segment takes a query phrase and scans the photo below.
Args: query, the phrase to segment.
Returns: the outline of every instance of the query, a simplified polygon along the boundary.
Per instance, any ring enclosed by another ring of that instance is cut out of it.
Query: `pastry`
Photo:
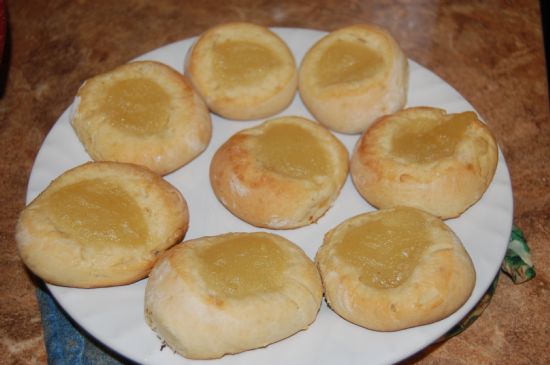
[[[359,140],[352,155],[351,166],[351,175],[356,188],[369,203],[378,208],[384,208],[402,205],[417,207],[444,219],[458,216],[480,199],[492,181],[498,161],[498,154],[496,142],[490,131],[473,112],[450,114],[441,109],[426,107],[416,107],[407,109],[379,119]]]
[[[297,87],[297,73],[294,58],[286,43],[268,28],[250,23],[238,22],[224,24],[211,28],[201,35],[189,51],[186,58],[185,71],[198,93],[203,97],[210,110],[226,118],[238,120],[249,120],[269,117],[283,110],[293,100]]]
[[[328,210],[338,195],[347,176],[348,168],[348,154],[343,144],[326,129],[318,124],[301,117],[292,117],[275,118],[252,128],[243,130],[235,134],[216,151],[210,166],[210,179],[213,190],[220,201],[235,215],[245,221],[256,226],[275,229],[295,228],[315,222]]]
[[[86,81],[78,91],[71,119],[71,123],[78,137],[93,160],[124,162],[142,165],[159,174],[164,175],[186,164],[202,152],[208,144],[211,136],[211,124],[210,115],[204,103],[192,88],[186,77],[166,65],[151,61],[139,61],[120,66],[111,71],[94,77]]]
[[[470,258],[456,235],[439,219],[416,208],[397,207],[355,216],[343,222],[326,234],[323,244],[317,253],[316,260],[323,282],[326,300],[331,308],[344,319],[369,329],[380,331],[394,331],[430,323],[445,318],[460,308],[470,296],[475,284],[475,271]]]
[[[408,83],[408,62],[400,47],[386,30],[372,25],[360,24],[338,29],[324,37],[309,50],[304,57],[299,70],[299,90],[303,103],[318,121],[334,131],[353,134],[363,132],[380,116],[394,112],[402,108],[406,102]]]
[[[147,276],[159,254],[182,239],[187,230],[189,217],[186,203],[179,191],[156,174],[140,166],[125,163],[105,162],[94,162],[79,166],[64,173],[56,179],[21,212],[16,229],[16,241],[20,256],[30,270],[48,283],[64,286],[85,288],[121,285],[134,282]]]
[[[307,328],[314,321],[319,310],[322,298],[322,285],[314,264],[299,247],[280,236],[261,232],[255,233],[231,233],[210,237],[203,237],[185,242],[168,251],[157,263],[151,273],[145,292],[145,318],[150,327],[175,351],[188,358],[199,359],[211,359],[269,345]]]

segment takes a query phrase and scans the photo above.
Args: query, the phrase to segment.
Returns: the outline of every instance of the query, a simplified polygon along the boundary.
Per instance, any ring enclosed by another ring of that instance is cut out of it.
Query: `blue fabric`
[[[59,307],[45,286],[38,285],[36,291],[38,301],[41,313],[43,326],[44,336],[49,365],[129,365],[133,363],[100,344],[93,339],[68,318],[67,314]]]

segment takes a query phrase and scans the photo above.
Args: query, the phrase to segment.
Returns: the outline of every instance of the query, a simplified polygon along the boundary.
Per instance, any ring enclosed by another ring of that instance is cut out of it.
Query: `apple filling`
[[[78,182],[63,187],[51,194],[46,201],[50,218],[57,230],[87,246],[94,245],[106,248],[112,245],[122,245],[127,246],[146,243],[148,235],[148,230],[142,210],[135,200],[118,185],[99,179],[92,179]]]
[[[279,174],[301,179],[311,179],[316,176],[325,176],[329,174],[330,167],[327,153],[319,141],[315,138],[313,134],[304,128],[291,124],[277,124],[266,127],[263,133],[257,137],[257,157],[260,164],[266,168]]]
[[[239,298],[251,295],[277,290],[282,284],[282,274],[285,264],[285,255],[277,245],[268,237],[262,235],[248,234],[238,234],[229,236],[211,246],[200,250],[198,254],[200,261],[200,274],[209,289],[220,295]]]
[[[214,75],[217,81],[223,86],[232,88],[243,84],[248,85],[259,82],[269,73],[280,65],[280,60],[272,50],[258,43],[247,41],[237,41],[229,40],[215,45],[214,50],[213,65]]]
[[[396,156],[415,163],[428,163],[454,155],[457,146],[463,138],[468,126],[477,118],[473,112],[464,112],[464,113],[448,115],[440,119],[417,119],[412,122],[393,136],[391,144],[391,153]]]
[[[429,233],[423,215],[415,209],[407,208],[400,208],[391,212],[380,212],[373,219],[351,227],[346,231],[335,248],[335,255],[360,271],[359,280],[365,285],[377,288],[394,288],[399,286],[407,280],[413,272],[426,248],[431,244]]]
[[[326,48],[320,58],[317,70],[317,79],[320,87],[327,87],[335,84],[344,83],[350,83],[364,80],[372,77],[384,67],[384,60],[381,55],[361,42],[355,42],[342,40],[338,40]]]
[[[104,114],[109,123],[115,127],[130,133],[142,136],[158,133],[164,130],[168,124],[170,103],[170,95],[164,91],[162,87],[155,82],[145,78],[120,79],[108,86],[100,103],[98,112]]]

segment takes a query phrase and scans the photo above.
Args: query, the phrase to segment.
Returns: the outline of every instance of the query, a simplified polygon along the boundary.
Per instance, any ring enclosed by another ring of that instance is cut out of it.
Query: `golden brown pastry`
[[[132,164],[109,162],[96,162],[82,165],[65,172],[57,178],[21,212],[16,229],[16,240],[20,256],[29,269],[45,281],[56,285],[85,288],[121,285],[134,282],[147,276],[159,254],[182,239],[187,230],[189,217],[186,203],[179,191],[156,174],[142,167]]]
[[[496,142],[489,129],[481,122],[473,112],[450,114],[441,109],[416,106],[379,119],[361,138],[356,145],[351,162],[351,176],[358,191],[372,205],[379,208],[385,208],[401,205],[414,206],[444,219],[458,216],[481,198],[492,180],[498,161],[498,154]]]
[[[316,261],[323,280],[326,300],[332,309],[346,320],[367,328],[380,331],[393,331],[430,323],[447,317],[464,304],[471,294],[475,284],[475,270],[468,254],[455,234],[439,219],[415,208],[397,207],[359,215],[344,221],[325,235],[324,242],[317,254]]]
[[[150,327],[175,351],[188,358],[201,359],[211,359],[269,345],[307,328],[316,318],[322,299],[322,287],[319,275],[313,263],[299,247],[280,236],[261,232],[255,233],[231,233],[217,236],[200,238],[185,242],[168,251],[157,263],[151,273],[145,292],[145,318]]]
[[[192,88],[186,77],[166,65],[151,61],[141,61],[127,64],[87,80],[79,90],[75,102],[71,123],[78,137],[91,157],[96,161],[106,161],[127,162],[142,165],[161,175],[171,172],[189,162],[205,149],[211,137],[211,124],[210,115],[204,103]]]
[[[306,53],[300,67],[299,76],[299,91],[304,104],[317,120],[329,128],[342,133],[359,133],[366,130],[378,117],[394,112],[402,108],[406,102],[408,83],[408,62],[400,47],[386,30],[372,25],[359,24],[337,30],[322,38]]]
[[[205,101],[210,110],[226,118],[240,120],[258,119],[271,116],[281,111],[293,100],[297,87],[297,73],[294,58],[286,43],[268,28],[250,23],[238,22],[219,25],[210,29],[201,35],[189,51],[186,58],[185,74],[188,75],[193,85]]]
[[[210,178],[212,187],[219,200],[234,214],[248,223],[265,228],[282,229],[300,227],[314,222],[328,210],[338,195],[347,176],[348,168],[348,153],[343,144],[325,128],[304,118],[298,117],[282,117],[267,121],[256,127],[243,130],[234,135],[218,149],[212,160],[210,168]]]

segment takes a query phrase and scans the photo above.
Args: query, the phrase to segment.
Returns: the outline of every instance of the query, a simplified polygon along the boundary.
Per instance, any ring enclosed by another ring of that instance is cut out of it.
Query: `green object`
[[[522,283],[534,278],[536,274],[531,258],[531,254],[522,231],[518,227],[513,226],[507,250],[501,267],[504,272],[511,277],[512,281],[516,284]]]

